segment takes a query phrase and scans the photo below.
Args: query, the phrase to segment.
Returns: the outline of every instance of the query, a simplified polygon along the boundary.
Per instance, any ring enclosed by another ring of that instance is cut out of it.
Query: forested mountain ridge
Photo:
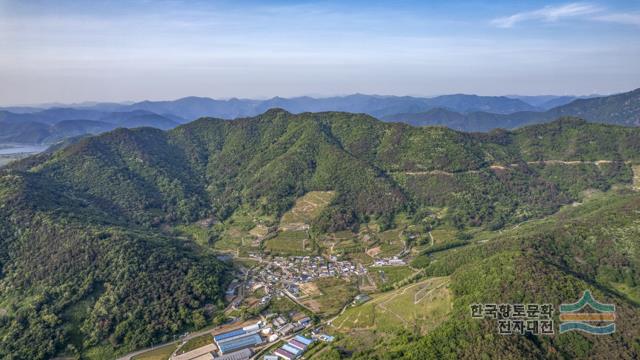
[[[498,114],[485,111],[475,111],[467,113],[458,112],[445,108],[432,109],[424,112],[413,112],[387,115],[380,118],[385,121],[395,121],[404,122],[417,126],[440,125],[463,131],[487,131],[497,128],[512,129],[532,124],[548,122],[563,116],[575,116],[592,122],[632,126],[640,126],[640,88],[629,92],[608,96],[583,99],[577,99],[567,104],[555,107],[543,112],[525,111],[506,114]]]
[[[493,229],[550,214],[576,199],[587,189],[608,190],[613,184],[630,184],[633,177],[631,165],[640,161],[640,129],[596,124],[569,118],[512,131],[499,130],[485,134],[468,134],[440,127],[417,128],[404,124],[384,123],[365,115],[344,113],[305,113],[296,115],[274,108],[259,116],[232,121],[204,118],[166,132],[152,128],[120,129],[98,136],[86,138],[57,151],[16,162],[0,172],[0,264],[2,268],[0,307],[7,312],[0,323],[0,355],[11,358],[47,358],[60,352],[84,352],[107,346],[123,351],[162,340],[182,329],[201,326],[215,317],[222,304],[220,293],[227,280],[224,267],[211,255],[161,231],[165,224],[189,224],[204,218],[225,219],[242,206],[278,216],[290,208],[296,198],[312,190],[333,190],[337,195],[313,224],[312,231],[323,232],[357,228],[362,222],[375,221],[389,227],[395,215],[404,211],[422,222],[434,206],[446,209],[445,220],[458,229],[481,226]]]
[[[225,274],[227,270],[213,255],[204,254],[187,243],[165,236],[157,231],[137,227],[118,216],[116,211],[105,211],[95,204],[97,200],[72,191],[64,184],[40,173],[11,171],[0,176],[0,264],[2,268],[0,306],[0,357],[8,359],[48,359],[61,352],[70,355],[90,354],[94,358],[110,358],[113,349],[130,350],[168,339],[179,330],[202,327],[216,317],[223,305],[221,293],[229,280]]]
[[[640,89],[629,92],[608,96],[579,99],[551,108],[538,108],[515,98],[495,96],[482,96],[459,94],[425,98],[405,96],[382,96],[358,94],[325,98],[300,97],[292,98],[277,97],[266,100],[232,99],[224,100],[196,97],[188,97],[170,101],[146,101],[130,104],[100,104],[75,108],[27,109],[18,113],[0,109],[0,143],[52,143],[70,137],[85,134],[96,134],[122,127],[131,128],[147,126],[165,130],[173,128],[182,123],[202,117],[233,119],[258,115],[272,108],[282,108],[293,113],[336,111],[367,114],[386,121],[397,121],[416,126],[439,125],[462,131],[489,131],[496,128],[513,129],[532,124],[548,122],[563,116],[575,116],[594,122],[633,126],[640,125]],[[562,100],[552,96],[551,100]]]

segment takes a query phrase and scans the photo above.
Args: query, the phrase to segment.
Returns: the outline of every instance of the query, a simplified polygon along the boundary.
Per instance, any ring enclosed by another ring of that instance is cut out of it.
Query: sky
[[[640,1],[454,1],[300,1],[74,0],[0,0],[0,105],[36,104],[57,102],[162,100],[193,96],[254,98],[343,95],[353,93],[428,96],[455,93],[470,93],[482,95],[605,94],[627,91],[640,87]]]

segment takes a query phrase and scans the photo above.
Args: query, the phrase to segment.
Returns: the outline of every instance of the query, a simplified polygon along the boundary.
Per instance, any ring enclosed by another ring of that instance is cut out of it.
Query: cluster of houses
[[[291,284],[311,282],[324,277],[349,277],[353,275],[361,275],[366,274],[367,270],[363,266],[354,264],[348,261],[339,261],[334,258],[328,260],[319,256],[297,256],[295,257],[276,257],[265,265],[252,270],[252,277],[248,282],[248,286],[264,286],[267,290],[271,288],[278,287],[283,284]]]
[[[288,322],[283,316],[277,316],[272,322],[275,330],[274,332],[280,336],[285,336],[303,329],[312,322],[309,317],[305,317],[297,321],[293,322]]]

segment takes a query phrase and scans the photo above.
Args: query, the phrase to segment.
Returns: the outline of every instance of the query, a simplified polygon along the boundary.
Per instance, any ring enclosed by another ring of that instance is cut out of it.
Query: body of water
[[[24,154],[29,153],[38,153],[46,150],[48,146],[40,145],[10,145],[6,147],[0,147],[0,155]]]

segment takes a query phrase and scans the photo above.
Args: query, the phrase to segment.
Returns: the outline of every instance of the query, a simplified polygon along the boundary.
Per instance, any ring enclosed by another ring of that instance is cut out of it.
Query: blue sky
[[[366,93],[427,96],[449,93],[473,93],[485,95],[523,94],[571,94],[614,93],[640,87],[640,2],[636,1],[378,1],[100,1],[60,1],[0,0],[0,104],[22,104],[47,102],[110,101],[153,99],[170,99],[191,95],[225,98],[233,97],[254,98],[305,95],[325,96],[359,92]]]

